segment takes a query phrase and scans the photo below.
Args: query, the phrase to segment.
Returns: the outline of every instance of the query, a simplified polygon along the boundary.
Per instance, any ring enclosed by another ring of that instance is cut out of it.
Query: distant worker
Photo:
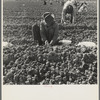
[[[48,3],[44,0],[44,5],[46,5]]]
[[[67,1],[66,1],[63,7],[62,14],[61,23],[66,22],[66,14],[71,14],[71,18],[70,21],[71,23],[74,22],[76,14],[76,4],[75,6],[76,2],[75,0],[69,0]]]
[[[39,45],[44,45],[42,44],[49,45],[55,45],[57,43],[58,39],[58,29],[59,31],[58,25],[55,21],[54,14],[53,14],[49,12],[45,12],[42,17],[43,17],[43,19],[40,23],[40,26],[36,25],[38,24],[33,25],[33,33],[34,39],[38,41]]]
[[[52,2],[54,1],[50,0],[50,5],[54,4]]]
[[[77,2],[74,0],[69,0],[64,4],[63,8],[62,13],[61,23],[66,23],[66,19],[68,18],[65,18],[69,16],[67,15],[71,15],[70,20],[71,23],[74,23],[76,20],[76,14],[80,14],[81,16],[82,12],[87,12],[87,3],[85,2],[81,3]]]

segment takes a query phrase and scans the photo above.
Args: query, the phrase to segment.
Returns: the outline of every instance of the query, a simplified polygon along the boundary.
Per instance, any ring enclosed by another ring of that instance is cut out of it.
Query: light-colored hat
[[[52,17],[54,19],[55,18],[54,14],[53,14],[49,12],[46,12],[41,16],[45,19],[49,17]]]

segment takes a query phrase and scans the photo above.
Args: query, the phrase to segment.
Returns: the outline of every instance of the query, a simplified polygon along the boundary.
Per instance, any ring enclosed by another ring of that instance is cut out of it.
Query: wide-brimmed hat
[[[43,19],[44,19],[48,18],[53,19],[55,18],[54,14],[49,12],[46,12],[42,15]]]

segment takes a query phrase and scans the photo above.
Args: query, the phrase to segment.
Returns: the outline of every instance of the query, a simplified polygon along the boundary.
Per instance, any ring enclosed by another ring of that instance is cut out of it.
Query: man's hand
[[[54,41],[52,40],[51,39],[50,45],[54,45]]]
[[[46,39],[45,44],[45,45],[49,45],[49,43]]]
[[[64,25],[66,25],[66,22],[64,20]]]

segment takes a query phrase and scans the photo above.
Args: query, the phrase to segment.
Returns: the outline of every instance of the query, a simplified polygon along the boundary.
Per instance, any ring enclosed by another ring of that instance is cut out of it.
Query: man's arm
[[[62,12],[62,16],[61,23],[65,22],[65,9],[63,9]]]
[[[43,22],[41,22],[40,25],[40,33],[42,41],[46,42],[45,41],[47,40],[45,34],[45,27]]]
[[[76,19],[76,15],[78,11],[78,8],[74,6],[72,7],[74,8],[73,15],[73,23],[75,23]]]
[[[55,23],[55,30],[53,38],[50,43],[51,45],[55,44],[56,40],[57,42],[58,37],[59,27],[57,23]]]

